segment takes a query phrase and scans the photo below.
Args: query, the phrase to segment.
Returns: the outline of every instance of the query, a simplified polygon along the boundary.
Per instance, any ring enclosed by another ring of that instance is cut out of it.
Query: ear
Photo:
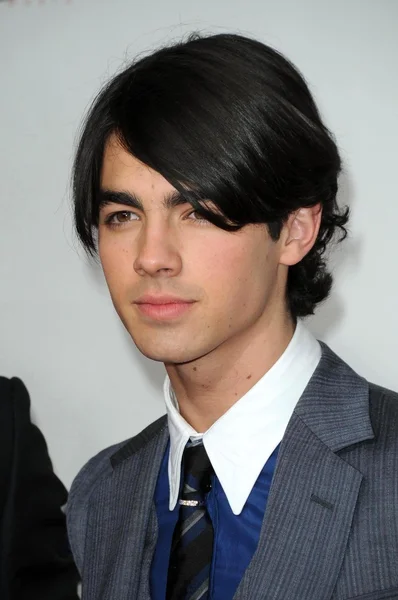
[[[320,204],[310,207],[302,208],[290,214],[288,220],[284,225],[281,233],[280,240],[282,245],[281,249],[279,263],[288,266],[295,265],[302,260],[315,244],[319,232],[322,213],[322,208]]]

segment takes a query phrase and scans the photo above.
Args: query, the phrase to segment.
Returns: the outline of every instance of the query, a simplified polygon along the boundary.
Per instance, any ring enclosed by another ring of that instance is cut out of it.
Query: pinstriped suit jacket
[[[323,343],[322,357],[319,365],[297,405],[282,441],[257,550],[235,594],[236,600],[398,600],[398,395],[368,383],[356,374]],[[77,476],[70,494],[68,515],[70,543],[83,580],[83,600],[150,600],[149,573],[157,537],[157,526],[153,495],[162,457],[168,440],[167,420],[162,417],[133,439],[103,451],[89,462]]]

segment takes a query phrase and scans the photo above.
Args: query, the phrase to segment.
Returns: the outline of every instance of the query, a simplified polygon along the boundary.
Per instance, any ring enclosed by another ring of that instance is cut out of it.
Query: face
[[[149,358],[167,363],[182,364],[200,359],[222,348],[238,346],[244,336],[259,333],[275,311],[284,309],[284,287],[281,283],[280,249],[278,244],[271,240],[265,225],[248,225],[237,232],[227,232],[200,218],[193,210],[192,205],[176,200],[176,190],[158,173],[140,162],[121,147],[115,139],[110,138],[105,151],[101,183],[103,192],[98,234],[99,254],[112,299],[117,312],[140,351]]]

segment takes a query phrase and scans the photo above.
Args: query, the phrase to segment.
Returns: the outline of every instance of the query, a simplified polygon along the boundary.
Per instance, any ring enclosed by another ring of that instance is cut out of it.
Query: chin
[[[151,360],[168,364],[181,364],[188,363],[201,358],[213,350],[216,346],[213,340],[205,339],[195,328],[177,327],[173,329],[164,328],[163,330],[157,330],[157,328],[141,327],[134,323],[124,323],[127,330],[138,350],[147,358]]]
[[[162,348],[161,344],[155,345],[142,344],[133,338],[133,340],[139,351],[147,358],[151,360],[168,364],[179,364],[188,363],[201,357],[200,353],[196,353],[191,349],[189,352],[180,348],[166,347]]]

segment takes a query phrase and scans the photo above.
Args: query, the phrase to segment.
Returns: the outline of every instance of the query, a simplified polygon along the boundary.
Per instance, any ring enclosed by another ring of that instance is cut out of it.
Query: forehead
[[[101,187],[109,190],[120,191],[134,191],[137,195],[144,196],[149,193],[154,194],[164,194],[174,190],[173,186],[159,173],[129,153],[121,144],[115,135],[111,135],[105,146],[101,176]]]

